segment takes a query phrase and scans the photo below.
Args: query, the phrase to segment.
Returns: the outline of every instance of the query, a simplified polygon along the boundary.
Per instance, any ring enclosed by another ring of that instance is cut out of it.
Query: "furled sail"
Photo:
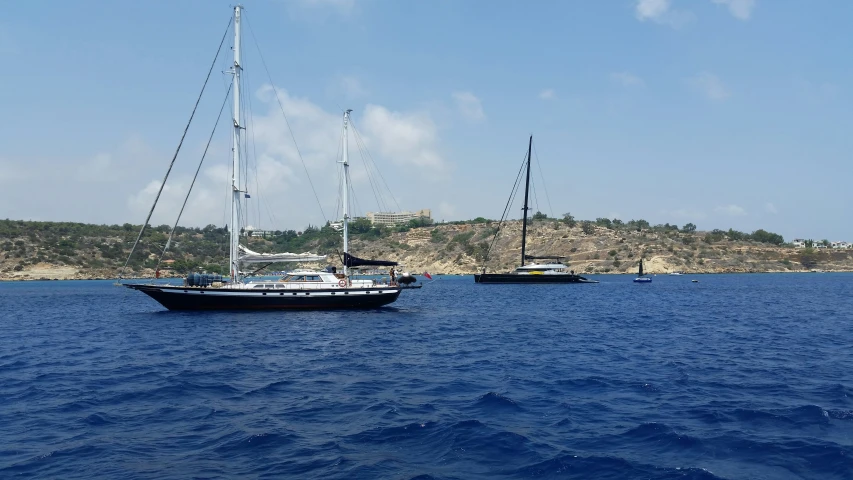
[[[240,252],[239,261],[242,263],[266,263],[289,262],[312,262],[325,261],[327,257],[306,252],[301,254],[289,253],[261,253],[255,252],[241,245],[239,247]]]
[[[396,266],[399,264],[397,262],[381,260],[368,260],[355,257],[347,253],[344,253],[344,265],[351,268],[353,267],[366,266]]]

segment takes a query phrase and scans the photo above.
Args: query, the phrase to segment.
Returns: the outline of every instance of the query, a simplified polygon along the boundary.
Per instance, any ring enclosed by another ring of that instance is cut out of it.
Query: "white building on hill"
[[[402,211],[404,212],[367,212],[366,217],[370,220],[373,225],[391,225],[404,224],[415,219],[422,218],[431,219],[431,209],[423,209],[416,212]]]

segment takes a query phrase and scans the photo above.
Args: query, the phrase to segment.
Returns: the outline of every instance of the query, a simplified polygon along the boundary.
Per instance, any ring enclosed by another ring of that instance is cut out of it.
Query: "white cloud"
[[[184,225],[189,224],[198,225],[211,223],[220,225],[223,221],[224,212],[222,202],[225,198],[217,194],[207,185],[201,185],[197,183],[194,187],[181,218],[180,224]],[[163,190],[158,200],[157,207],[150,221],[151,225],[173,224],[186,197],[191,177],[182,175],[174,178],[170,178]],[[131,216],[126,221],[130,223],[141,223],[150,210],[161,184],[159,180],[155,180],[148,183],[144,188],[128,197],[127,206]]]
[[[717,213],[730,216],[743,216],[747,215],[746,210],[738,205],[730,204],[731,205],[719,206],[714,209]]]
[[[550,89],[546,89],[542,90],[539,94],[539,98],[543,100],[552,100],[556,98],[556,94],[554,90],[549,88]]]
[[[447,168],[447,164],[436,149],[437,137],[437,128],[429,115],[425,113],[409,113],[393,112],[384,107],[376,105],[367,105],[362,123],[365,132],[370,138],[367,143],[371,145],[375,144],[379,153],[394,162],[404,164],[427,168],[429,172],[443,171]]]
[[[255,115],[248,127],[254,132],[251,151],[248,160],[248,190],[251,196],[244,214],[246,223],[261,228],[298,228],[322,222],[321,207],[327,220],[338,218],[339,180],[342,114],[326,111],[306,98],[292,95],[285,90],[266,85],[256,91]],[[446,171],[447,164],[435,148],[439,141],[437,129],[429,114],[424,112],[395,112],[379,105],[369,105],[354,113],[353,124],[359,134],[350,128],[349,154],[354,190],[361,204],[352,206],[354,214],[372,208],[371,189],[359,143],[367,147],[372,159],[392,186],[399,178],[390,174],[393,165],[405,165],[414,179],[405,178],[408,187],[417,188],[420,180],[428,182],[439,173]],[[226,161],[206,166],[196,184],[181,223],[190,225],[221,224],[227,221],[228,182],[230,178],[230,162]],[[177,175],[173,172],[159,201],[152,224],[171,223],[180,208],[191,179],[190,175]],[[135,193],[128,195],[127,208],[133,213],[132,221],[141,221],[150,207],[160,183],[159,177],[147,177],[147,182]],[[319,208],[305,173],[307,169],[320,202]],[[298,143],[298,151],[288,128],[288,122]],[[287,124],[278,104],[279,99],[287,115]],[[387,189],[380,193],[384,202],[389,199]]]
[[[715,75],[708,72],[702,72],[697,75],[689,79],[688,82],[692,87],[710,100],[719,101],[724,100],[730,96],[730,93],[720,79]]]
[[[713,3],[720,5],[726,5],[732,15],[740,20],[748,20],[751,16],[752,12],[756,6],[757,0],[712,0]]]
[[[644,82],[641,78],[633,74],[626,72],[619,72],[610,74],[610,79],[615,82],[623,86],[628,87],[643,86]]]
[[[768,213],[772,214],[776,214],[779,212],[778,211],[774,204],[768,201],[765,205],[765,211]]]
[[[649,21],[670,26],[674,28],[680,28],[691,22],[695,18],[692,12],[684,10],[679,10],[672,8],[673,0],[637,0],[635,7],[635,14],[638,20],[643,21]],[[757,3],[757,0],[711,0],[714,4],[726,6],[731,14],[736,18],[744,21],[749,19]]]
[[[672,0],[637,0],[635,11],[636,17],[641,21],[649,20],[661,24],[667,25],[674,28],[680,28],[691,22],[694,17],[692,13],[688,11],[675,10],[671,8]]]
[[[358,77],[351,75],[341,75],[336,78],[332,89],[334,94],[341,94],[348,99],[358,98],[366,96],[369,93]]]
[[[485,118],[481,100],[472,93],[470,92],[454,92],[452,96],[461,115],[466,118],[473,121],[479,121]]]
[[[642,21],[649,19],[656,19],[666,14],[669,11],[671,0],[638,0],[636,7],[636,16]]]

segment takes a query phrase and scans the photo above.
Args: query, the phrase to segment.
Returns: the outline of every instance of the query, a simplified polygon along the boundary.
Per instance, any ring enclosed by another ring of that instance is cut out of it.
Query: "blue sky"
[[[252,156],[253,223],[263,228],[299,228],[335,217],[337,139],[340,132],[340,108],[354,108],[353,119],[402,209],[431,208],[437,220],[499,217],[532,132],[541,172],[534,172],[540,211],[555,215],[571,211],[577,218],[613,217],[751,231],[761,227],[786,236],[853,240],[850,127],[853,35],[848,32],[853,3],[845,1],[743,0],[477,1],[274,0],[246,2],[248,24],[256,36],[323,205],[323,215],[317,207],[251,37],[245,36],[247,87],[252,106],[256,156]],[[173,152],[230,14],[230,1],[175,1],[14,2],[5,6],[0,25],[0,49],[7,67],[0,83],[0,98],[7,127],[0,131],[0,217],[106,223],[141,222]],[[153,223],[171,223],[224,96],[228,59],[221,57]],[[219,130],[183,224],[225,224],[225,180],[230,151],[227,128]],[[350,143],[359,213],[377,208],[356,147]]]

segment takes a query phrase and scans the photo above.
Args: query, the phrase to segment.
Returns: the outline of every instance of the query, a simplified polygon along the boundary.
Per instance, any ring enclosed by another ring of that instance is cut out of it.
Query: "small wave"
[[[72,459],[75,461],[80,461],[84,459],[95,458],[104,453],[105,449],[101,447],[87,444],[53,450],[34,456],[29,459],[9,466],[5,468],[0,468],[0,474],[5,473],[11,473],[23,476],[32,474],[38,477],[63,477],[55,470],[63,467],[63,463],[64,459]]]
[[[765,411],[748,409],[735,409],[729,413],[729,416],[739,421],[748,422],[763,422],[767,421],[774,422],[793,423],[793,421],[785,416],[778,414]]]
[[[660,388],[653,384],[649,383],[643,383],[638,385],[638,389],[644,392],[655,393],[656,393],[660,392]]]
[[[680,434],[670,427],[664,424],[658,423],[645,423],[619,435],[619,437],[632,439],[647,443],[652,443],[661,448],[670,448],[674,446],[685,449],[701,447],[702,443],[700,439],[684,434]]]
[[[295,383],[295,382],[288,380],[283,380],[279,381],[273,382],[262,387],[248,391],[243,394],[245,396],[261,395],[272,394],[277,394],[287,390],[287,388]]]
[[[823,385],[815,389],[815,393],[826,398],[847,403],[853,403],[853,388],[840,384],[829,384],[827,385]]]
[[[480,408],[492,410],[511,410],[518,411],[523,409],[515,401],[510,398],[494,392],[490,392],[478,398],[475,405]]]
[[[353,441],[359,443],[367,443],[380,444],[397,442],[424,435],[436,425],[434,422],[425,422],[423,423],[411,423],[403,426],[385,427],[380,427],[367,430],[348,437]]]
[[[455,429],[458,428],[477,428],[484,427],[484,423],[474,419],[466,420],[460,421],[456,423],[451,427]]]
[[[824,425],[829,423],[830,417],[828,412],[822,408],[816,405],[805,405],[807,406],[797,407],[784,412],[784,415],[796,423],[804,425],[809,424],[815,424]]]
[[[258,434],[244,435],[226,442],[214,449],[219,453],[226,453],[233,455],[243,450],[273,449],[294,443],[296,436],[292,434],[281,434],[259,433]]]
[[[85,417],[82,421],[86,424],[92,426],[101,426],[108,425],[116,423],[104,414],[95,413]]]
[[[647,465],[629,461],[622,458],[605,456],[596,456],[582,457],[577,455],[563,454],[551,459],[526,466],[514,471],[507,472],[507,476],[546,478],[570,478],[583,479],[592,478],[604,480],[612,480],[628,478],[640,478],[654,480],[668,480],[672,479],[691,480],[721,480],[723,479],[701,468],[670,468]]]
[[[853,420],[853,410],[829,410],[828,415],[831,419],[840,420]]]
[[[806,405],[800,407],[763,411],[765,410],[746,409],[698,411],[698,416],[708,423],[718,423],[741,422],[752,424],[778,424],[790,426],[824,425],[830,423],[831,413],[816,405]]]
[[[574,389],[583,390],[606,389],[613,387],[612,381],[596,376],[591,376],[589,377],[575,378],[556,381],[558,385],[566,386]]]
[[[175,384],[141,390],[129,391],[118,393],[111,398],[104,400],[105,403],[114,405],[129,402],[171,401],[178,398],[195,397],[199,396],[204,397],[220,398],[224,396],[229,396],[242,393],[228,384],[202,385],[182,381]]]

